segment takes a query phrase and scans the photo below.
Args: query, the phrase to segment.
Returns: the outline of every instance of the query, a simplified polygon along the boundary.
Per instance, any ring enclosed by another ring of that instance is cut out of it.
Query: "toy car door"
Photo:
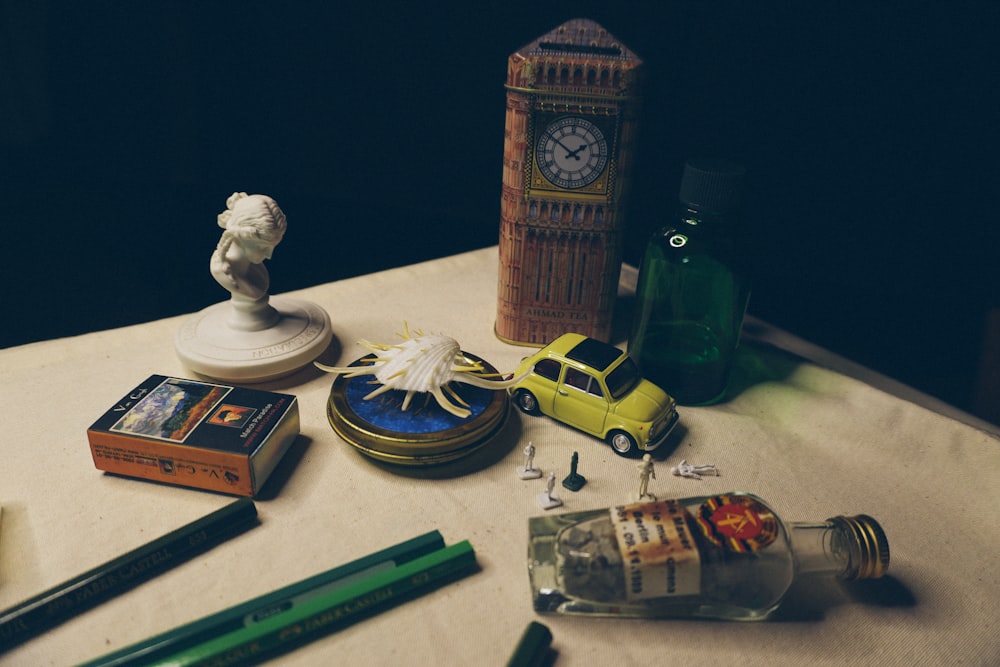
[[[553,412],[555,417],[582,430],[598,435],[602,434],[608,410],[608,404],[601,386],[597,378],[585,372],[567,365],[562,381],[558,386],[554,400]]]

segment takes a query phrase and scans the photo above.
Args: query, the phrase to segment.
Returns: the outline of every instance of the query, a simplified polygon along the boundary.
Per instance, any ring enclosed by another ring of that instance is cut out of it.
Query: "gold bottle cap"
[[[842,545],[848,553],[848,564],[842,576],[847,579],[872,579],[882,577],[888,569],[890,554],[888,540],[883,530],[876,520],[866,514],[847,517],[843,516],[835,517],[829,520],[841,528],[846,544]]]

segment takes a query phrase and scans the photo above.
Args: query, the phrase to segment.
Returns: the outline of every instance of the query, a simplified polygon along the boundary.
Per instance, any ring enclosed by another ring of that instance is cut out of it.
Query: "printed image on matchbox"
[[[252,408],[224,404],[208,419],[208,423],[213,425],[226,426],[232,428],[243,428],[256,411]]]
[[[87,430],[95,467],[106,472],[173,484],[253,497],[257,494],[299,433],[298,403],[295,396],[206,382],[153,375],[122,398]]]

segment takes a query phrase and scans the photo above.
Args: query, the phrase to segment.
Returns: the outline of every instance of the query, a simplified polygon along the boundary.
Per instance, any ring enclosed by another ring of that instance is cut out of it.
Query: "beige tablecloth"
[[[280,657],[278,664],[499,665],[505,662],[529,620],[542,620],[553,632],[558,665],[613,665],[1000,664],[997,550],[1000,546],[1000,442],[996,436],[775,348],[750,341],[742,345],[733,400],[716,406],[683,409],[677,434],[658,452],[660,473],[649,489],[663,498],[743,489],[762,495],[787,520],[866,512],[881,520],[892,546],[889,578],[854,586],[832,585],[792,599],[776,620],[760,623],[618,620],[541,616],[533,613],[525,562],[528,517],[543,514],[535,499],[544,483],[520,481],[515,474],[525,441],[534,441],[538,466],[565,476],[574,450],[589,484],[577,494],[562,490],[565,511],[605,507],[635,498],[639,486],[635,462],[618,458],[602,443],[544,418],[527,418],[514,411],[505,433],[466,470],[432,476],[398,474],[365,458],[333,434],[324,412],[332,377],[310,369],[264,386],[299,396],[303,433],[257,502],[261,525],[1,656],[1,665],[64,665],[92,658],[437,527],[449,543],[469,539],[477,550],[480,572]],[[173,352],[173,339],[183,317],[0,351],[0,407],[4,432],[0,465],[0,608],[5,608],[229,503],[226,496],[105,475],[93,467],[84,430],[126,391],[152,373],[190,377]],[[509,372],[527,351],[494,338],[497,249],[487,249],[294,292],[322,306],[331,316],[342,363],[362,355],[356,339],[388,340],[408,322],[411,327],[452,335],[470,352]],[[671,476],[668,468],[681,459],[718,465],[722,476],[699,481]]]

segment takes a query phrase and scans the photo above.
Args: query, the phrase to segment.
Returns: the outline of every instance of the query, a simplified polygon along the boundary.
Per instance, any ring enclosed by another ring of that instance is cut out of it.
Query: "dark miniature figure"
[[[562,480],[562,486],[567,489],[575,492],[580,490],[587,482],[586,478],[577,472],[578,462],[578,453],[574,451],[571,460],[571,467],[569,475]]]

